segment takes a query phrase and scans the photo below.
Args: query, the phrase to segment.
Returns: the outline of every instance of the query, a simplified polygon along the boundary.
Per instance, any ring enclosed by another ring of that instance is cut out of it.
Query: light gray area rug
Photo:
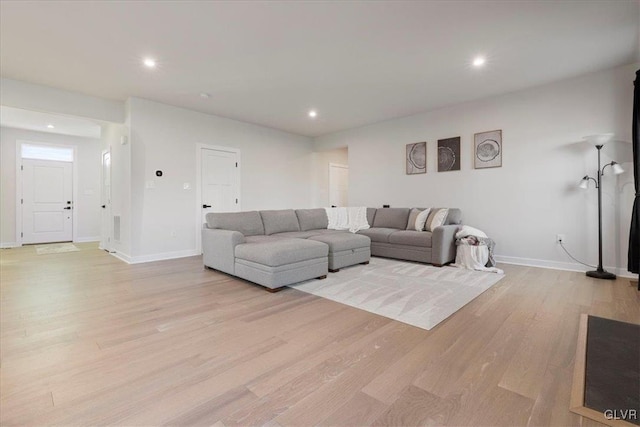
[[[428,265],[372,257],[369,265],[360,265],[343,269],[336,273],[329,273],[326,280],[313,280],[289,286],[296,289],[367,311],[425,329],[430,330],[444,320],[502,279],[505,275],[493,273],[475,271],[452,267],[435,267]]]
[[[54,244],[49,244],[39,245],[35,246],[36,251],[37,255],[60,253],[80,251],[80,249],[71,243],[58,243]]]

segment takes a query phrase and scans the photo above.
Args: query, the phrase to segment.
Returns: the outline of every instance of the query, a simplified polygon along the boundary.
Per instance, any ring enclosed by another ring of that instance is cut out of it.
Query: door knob
[[[101,205],[101,208],[105,209],[106,207],[106,205]]]
[[[202,208],[209,208],[212,206],[210,205],[204,204],[203,203]]]
[[[63,209],[67,210],[71,210],[71,207],[67,206],[69,207],[64,207]]]

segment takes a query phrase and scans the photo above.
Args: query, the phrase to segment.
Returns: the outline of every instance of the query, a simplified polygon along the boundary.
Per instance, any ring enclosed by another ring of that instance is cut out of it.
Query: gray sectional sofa
[[[410,230],[407,223],[410,215],[410,208],[368,208],[367,219],[371,228],[354,233],[328,229],[328,221],[325,209],[273,210],[227,213],[208,213],[202,232],[203,258],[205,267],[221,271],[257,283],[272,291],[277,291],[287,285],[315,278],[325,278],[328,271],[335,272],[341,268],[357,264],[368,264],[371,255],[425,262],[440,266],[455,260],[455,233],[461,221],[460,209],[450,209],[445,224],[431,232]]]

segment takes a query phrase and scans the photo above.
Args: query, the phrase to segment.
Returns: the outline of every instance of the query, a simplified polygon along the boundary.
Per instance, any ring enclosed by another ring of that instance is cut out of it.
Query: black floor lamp
[[[600,134],[585,137],[586,140],[594,144],[598,152],[598,164],[597,179],[586,175],[582,179],[579,185],[580,188],[587,189],[590,180],[593,180],[598,191],[598,246],[599,260],[597,270],[585,272],[587,276],[595,278],[612,280],[616,279],[616,275],[603,269],[602,242],[602,196],[601,179],[607,166],[611,166],[614,174],[617,175],[623,173],[624,169],[615,161],[608,163],[601,167],[601,160],[600,156],[602,147],[613,137],[613,134]]]

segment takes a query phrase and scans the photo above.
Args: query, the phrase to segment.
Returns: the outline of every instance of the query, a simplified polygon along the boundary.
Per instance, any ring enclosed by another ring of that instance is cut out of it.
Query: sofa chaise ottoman
[[[276,291],[287,285],[315,278],[325,278],[328,270],[328,246],[323,243],[304,239],[266,236],[264,233],[265,229],[259,211],[224,213],[209,213],[206,217],[207,222],[202,230],[203,260],[205,267],[217,270],[260,284],[269,290]]]
[[[343,231],[327,229],[328,225],[328,220],[326,212],[322,207],[317,209],[281,210],[265,210],[259,212],[263,222],[265,235],[275,238],[298,239],[305,239],[309,241],[321,242],[328,247],[328,270],[335,273],[341,268],[361,263],[365,264],[369,262],[370,256],[370,241],[368,237]]]
[[[371,240],[366,236],[355,234],[340,232],[342,233],[326,233],[309,237],[308,240],[325,243],[329,247],[328,260],[328,267],[330,272],[337,272],[343,267],[359,264],[368,264],[371,256],[370,248]]]

